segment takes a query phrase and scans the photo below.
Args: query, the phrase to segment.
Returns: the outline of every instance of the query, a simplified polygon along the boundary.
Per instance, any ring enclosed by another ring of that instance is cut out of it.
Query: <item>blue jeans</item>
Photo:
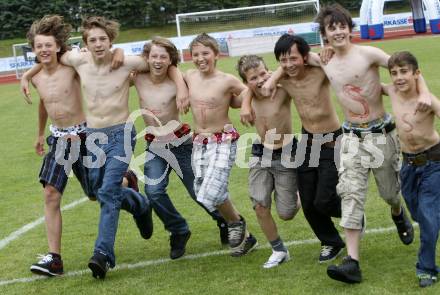
[[[210,212],[197,200],[194,190],[194,176],[191,164],[192,143],[191,138],[178,146],[168,145],[170,148],[158,145],[154,142],[150,144],[147,143],[146,154],[146,159],[144,168],[145,180],[145,192],[156,214],[161,220],[164,225],[165,229],[174,234],[183,234],[189,231],[188,224],[174,206],[167,192],[167,188],[169,181],[169,175],[172,169],[176,172],[184,185],[191,198],[195,201],[215,220],[220,223],[225,221],[221,216],[218,211]]]
[[[419,223],[420,231],[420,246],[418,254],[418,261],[416,265],[416,274],[427,274],[436,275],[440,270],[435,261],[436,255],[436,247],[440,226],[440,191],[438,187],[440,180],[440,162],[428,161],[427,165],[419,166],[415,166],[404,162],[400,172],[402,194],[413,219]]]
[[[118,223],[119,216],[119,212],[121,208],[131,213],[135,217],[140,215],[150,208],[149,201],[140,194],[129,188],[121,187],[123,176],[127,170],[133,149],[134,150],[136,133],[134,127],[130,130],[124,129],[125,124],[120,124],[114,126],[96,129],[90,128],[87,129],[87,143],[93,142],[95,145],[88,146],[88,153],[95,166],[89,169],[89,178],[90,188],[94,191],[101,208],[98,235],[95,245],[94,253],[100,253],[106,255],[111,267],[115,267],[115,261],[114,246]],[[93,136],[99,134],[107,139],[107,143],[100,143],[98,139],[93,140]],[[125,149],[124,146],[124,132],[125,134]],[[127,159],[118,159],[119,157],[125,158]]]

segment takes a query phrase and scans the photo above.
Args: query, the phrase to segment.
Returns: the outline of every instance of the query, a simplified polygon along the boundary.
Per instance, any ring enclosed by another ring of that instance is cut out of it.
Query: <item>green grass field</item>
[[[168,236],[158,218],[154,218],[155,232],[151,240],[146,241],[141,238],[131,217],[123,211],[121,215],[115,248],[119,269],[109,272],[104,282],[93,279],[87,267],[96,236],[99,208],[98,203],[86,201],[63,213],[63,228],[62,251],[66,275],[59,278],[36,280],[29,270],[29,266],[36,261],[36,254],[48,252],[44,224],[39,225],[9,242],[4,240],[13,233],[43,216],[43,200],[41,187],[37,178],[42,159],[34,153],[33,146],[37,130],[37,94],[32,92],[35,104],[28,106],[21,97],[18,84],[0,85],[1,132],[0,193],[0,294],[7,294],[233,294],[440,294],[440,284],[425,290],[420,290],[414,272],[418,243],[418,228],[415,242],[409,246],[402,245],[395,231],[386,229],[393,227],[388,206],[379,198],[374,181],[371,182],[366,209],[369,230],[361,243],[361,265],[364,280],[362,284],[350,286],[329,279],[326,274],[326,266],[317,264],[320,246],[301,213],[292,221],[284,222],[276,218],[282,238],[287,242],[293,260],[275,269],[266,270],[261,267],[271,252],[257,223],[247,192],[247,170],[234,167],[230,180],[230,189],[233,200],[239,210],[247,219],[250,229],[259,240],[260,247],[249,255],[238,259],[230,257],[220,245],[216,224],[189,197],[181,184],[173,173],[168,191],[176,206],[187,220],[192,231],[185,258],[175,261],[168,260]],[[440,97],[440,81],[438,77],[440,38],[438,36],[379,42],[371,44],[391,53],[397,50],[410,50],[418,57],[422,71],[431,91]],[[83,194],[77,181],[72,178],[63,197],[63,206],[83,198]],[[235,74],[236,58],[223,58],[217,64],[221,70]],[[246,128],[239,124],[238,111],[231,111],[231,118],[241,133],[253,132],[253,128]],[[270,53],[264,56],[270,68],[274,69],[277,63]],[[133,88],[130,103],[133,110],[137,107],[137,96]],[[295,131],[301,127],[296,113],[293,109]],[[143,151],[144,143],[139,140],[136,150],[137,156]],[[387,72],[382,69],[383,82],[390,81]],[[189,63],[181,65],[182,71],[193,66]],[[143,128],[140,120],[137,124],[138,132]],[[183,119],[191,123],[191,118],[188,114]],[[389,103],[385,96],[384,100],[389,110]]]

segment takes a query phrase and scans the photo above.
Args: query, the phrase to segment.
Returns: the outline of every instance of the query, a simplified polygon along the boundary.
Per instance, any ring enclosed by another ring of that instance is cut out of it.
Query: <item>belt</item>
[[[366,134],[375,133],[385,133],[383,134],[389,133],[395,129],[396,127],[396,125],[394,121],[392,121],[379,128],[375,128],[364,130],[358,129],[354,129],[343,127],[343,132],[346,133],[352,133],[356,135],[361,138],[365,136]]]
[[[423,152],[415,154],[403,153],[402,152],[403,157],[403,161],[409,164],[410,165],[417,166],[421,166],[425,165],[429,161],[440,161],[440,144],[438,144]]]
[[[234,129],[233,130],[226,132],[217,132],[210,134],[212,135],[204,136],[203,134],[195,133],[193,135],[193,142],[200,144],[206,145],[211,142],[215,142],[218,144],[222,143],[222,142],[230,140],[232,142],[236,141],[240,136],[238,132]]]
[[[180,138],[190,133],[191,132],[191,128],[190,125],[185,123],[184,125],[183,123],[180,129],[174,131],[174,135],[178,138]],[[156,137],[155,135],[148,133],[144,135],[144,137],[146,141],[150,143],[153,142]]]

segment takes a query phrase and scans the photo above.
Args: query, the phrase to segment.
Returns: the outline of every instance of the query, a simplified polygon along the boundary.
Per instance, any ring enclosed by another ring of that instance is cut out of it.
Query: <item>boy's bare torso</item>
[[[434,111],[419,112],[421,111],[415,112],[417,103],[419,98],[418,96],[410,99],[406,98],[402,98],[392,85],[387,86],[388,93],[390,97],[398,131],[402,151],[408,153],[417,153],[428,149],[439,142],[440,138],[438,133],[435,129],[434,123],[435,115]]]
[[[385,113],[382,99],[382,95],[379,72],[379,65],[385,66],[388,56],[383,52],[377,48],[366,46],[351,45],[350,49],[342,55],[336,53],[327,64],[323,68],[338,98],[343,110],[346,121],[357,123],[365,123],[383,117]]]
[[[73,68],[59,64],[58,63],[56,70],[50,73],[44,69],[37,73],[32,79],[32,83],[36,88],[41,99],[54,126],[62,128],[73,126],[85,122],[85,117],[82,108],[82,99],[79,78]]]
[[[318,67],[305,66],[305,76],[301,79],[287,78],[279,80],[282,86],[293,99],[301,120],[303,126],[308,132],[315,133],[325,133],[334,131],[340,128],[340,124],[337,115],[330,98],[330,88],[328,79],[322,69]]]
[[[185,75],[185,79],[188,85],[190,101],[195,127],[195,132],[200,133],[209,133],[222,132],[225,126],[231,123],[228,113],[232,97],[239,94],[245,87],[238,79],[231,75],[217,70],[208,75],[204,75],[197,70],[189,70]]]
[[[126,122],[129,115],[128,101],[129,95],[129,75],[132,70],[142,70],[146,68],[146,62],[140,56],[125,56],[124,65],[116,70],[110,71],[111,63],[95,64],[90,53],[77,53],[69,52],[74,55],[72,64],[81,78],[82,90],[83,88],[86,104],[86,114],[88,126],[92,128],[102,128],[112,126]]]

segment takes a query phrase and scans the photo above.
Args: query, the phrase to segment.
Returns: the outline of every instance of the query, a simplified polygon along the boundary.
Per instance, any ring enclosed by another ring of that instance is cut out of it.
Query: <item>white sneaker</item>
[[[290,255],[288,249],[287,252],[281,251],[273,251],[272,255],[269,257],[268,261],[264,263],[263,268],[267,268],[266,269],[278,266],[280,264],[289,260],[290,260]]]

